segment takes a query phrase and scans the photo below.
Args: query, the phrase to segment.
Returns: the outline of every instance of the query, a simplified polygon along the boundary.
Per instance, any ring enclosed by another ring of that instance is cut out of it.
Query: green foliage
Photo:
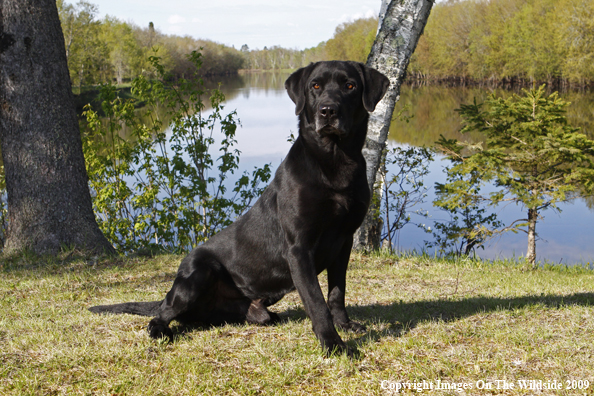
[[[319,61],[330,60],[327,56],[325,46],[326,48],[326,42],[320,42],[316,47],[308,48],[303,51],[303,65],[305,66],[310,63]]]
[[[196,71],[194,64],[188,61],[186,56],[189,51],[201,48],[205,57],[200,71],[202,75],[225,74],[235,73],[244,65],[244,56],[240,51],[208,40],[197,40],[187,36],[164,35],[154,28],[151,22],[147,28],[141,28],[108,16],[101,20],[97,20],[98,6],[82,0],[72,6],[63,0],[58,0],[57,4],[64,36],[68,65],[73,85],[80,87],[87,85],[94,85],[106,82],[115,82],[119,84],[130,81],[144,71],[152,70],[148,57],[155,55],[161,58],[160,62],[170,78],[176,79],[192,76]]]
[[[442,133],[446,138],[453,138],[475,142],[483,141],[483,138],[479,132],[460,133],[462,119],[455,110],[465,103],[472,103],[474,98],[479,102],[483,102],[492,94],[492,90],[481,88],[477,86],[447,86],[443,84],[429,84],[420,86],[414,85],[406,85],[401,88],[399,103],[414,110],[414,117],[408,123],[394,120],[390,126],[389,140],[415,146],[433,146]],[[568,90],[559,96],[572,104],[567,109],[566,116],[569,124],[578,128],[591,139],[594,139],[594,92],[586,91]],[[503,90],[496,90],[499,96],[507,97],[513,94],[513,91]]]
[[[376,36],[378,18],[362,18],[351,22],[344,23],[338,26],[332,38],[325,42],[321,42],[318,46],[306,49],[302,51],[275,46],[268,48],[252,50],[246,45],[241,48],[246,60],[244,65],[247,69],[268,70],[290,70],[305,66],[312,62],[327,60],[349,60],[361,62],[366,61]]]
[[[67,4],[60,0],[57,4],[62,26],[65,41],[66,55],[72,83],[77,85],[80,89],[81,85],[96,83],[99,79],[99,75],[107,63],[108,51],[106,44],[100,40],[100,36],[101,24],[95,19],[98,12],[97,6],[85,1],[80,1],[74,5]]]
[[[88,106],[85,114],[89,125],[83,136],[83,144],[95,212],[102,231],[119,251],[128,252],[143,248],[185,251],[206,240],[245,211],[262,190],[259,186],[270,178],[270,167],[256,168],[250,176],[246,171],[229,189],[230,177],[238,168],[240,152],[234,148],[236,131],[238,123],[235,111],[223,116],[223,95],[218,89],[210,92],[211,112],[207,114],[202,98],[206,93],[201,79],[179,79],[175,85],[165,82],[170,80],[158,57],[150,57],[151,62],[159,79],[151,81],[144,76],[136,77],[131,85],[134,95],[147,104],[141,117],[135,110],[133,99],[121,100],[112,85],[105,85],[102,90],[103,99],[102,108],[108,120],[103,120]],[[202,60],[200,53],[193,52],[188,58],[199,71]],[[123,125],[131,129],[132,139],[120,135]]]
[[[314,59],[304,57],[304,51],[300,51],[295,49],[288,49],[277,46],[274,46],[270,48],[265,47],[261,50],[255,50],[249,51],[247,45],[244,45],[243,54],[245,58],[245,62],[244,66],[248,69],[259,70],[292,70],[306,65]]]
[[[594,80],[593,54],[594,44],[594,2],[587,0],[502,0],[484,1],[466,0],[462,1],[450,0],[435,5],[410,64],[409,72],[418,76],[439,78],[504,79],[516,79],[551,82],[559,78],[580,83]]]
[[[337,27],[333,37],[326,42],[325,49],[327,59],[338,60],[348,60],[361,62],[365,63],[375,39],[378,26],[378,17],[364,18],[358,19],[352,22],[342,24]]]
[[[529,239],[529,257],[534,253],[535,226],[540,212],[548,208],[558,209],[557,203],[574,198],[580,193],[591,193],[594,186],[594,142],[568,124],[565,113],[568,103],[560,99],[556,92],[547,96],[543,86],[537,89],[524,90],[524,96],[514,95],[506,99],[493,95],[483,104],[462,105],[458,111],[466,123],[461,132],[478,131],[484,134],[486,141],[476,144],[442,138],[437,145],[454,163],[448,170],[449,182],[439,187],[440,195],[438,205],[449,210],[466,208],[476,203],[477,186],[489,182],[494,183],[495,190],[489,193],[488,200],[492,206],[506,201],[519,204],[528,209],[528,218],[515,220],[504,230],[518,230],[526,226]],[[527,258],[534,264],[532,256]]]
[[[501,54],[507,62],[503,66],[502,77],[520,77],[532,80],[550,81],[555,78],[560,76],[564,53],[563,44],[557,28],[559,24],[558,19],[554,17],[557,10],[555,6],[558,0],[541,0],[532,2],[528,2],[520,8],[505,26],[503,37],[503,50]]]
[[[172,78],[182,78],[191,76],[196,73],[195,65],[187,59],[187,54],[190,48],[193,50],[199,48],[204,57],[200,70],[200,74],[205,76],[212,75],[235,74],[240,69],[244,67],[245,61],[243,54],[234,48],[228,47],[224,45],[207,40],[197,40],[187,36],[182,37],[170,35],[164,35],[158,34],[157,37],[162,42],[165,49],[171,60],[171,64],[167,70]]]
[[[106,17],[102,23],[99,39],[103,43],[109,48],[109,67],[104,70],[103,74],[100,78],[100,81],[109,81],[113,78],[118,85],[124,84],[124,81],[129,81],[142,72],[143,67],[147,66],[144,61],[146,58],[143,50],[138,44],[133,30],[131,26],[114,18]]]
[[[567,47],[567,55],[564,60],[563,71],[566,76],[572,80],[594,80],[594,2],[587,0],[573,1],[572,7],[560,7],[563,23],[563,41]]]
[[[497,218],[496,213],[488,213],[486,207],[488,199],[483,196],[481,192],[482,185],[481,174],[475,170],[465,174],[446,168],[447,178],[446,183],[436,183],[435,187],[436,195],[434,206],[442,209],[449,214],[449,221],[435,221],[433,235],[435,240],[425,244],[430,248],[436,247],[440,253],[448,255],[467,256],[476,251],[477,248],[484,248],[484,244],[492,237],[500,233],[503,224]],[[459,192],[457,204],[450,200],[449,193],[454,190]],[[442,142],[446,139],[442,137]]]
[[[433,75],[437,74],[447,76],[455,75],[464,77],[468,76],[468,66],[471,54],[467,37],[471,34],[472,29],[478,22],[473,19],[472,14],[478,3],[470,2],[463,7],[459,7],[449,2],[442,6],[438,4],[434,5],[423,34],[420,39],[408,69],[410,74],[420,72]]]
[[[414,223],[410,209],[424,202],[428,188],[424,183],[424,177],[429,174],[429,164],[433,159],[433,152],[425,147],[411,147],[394,147],[386,152],[384,162],[380,168],[381,172],[383,195],[380,211],[381,215],[385,220],[385,225],[381,240],[387,240],[390,251],[394,250],[394,245],[398,245],[398,236],[401,229],[408,224],[411,223],[425,229],[424,224]],[[423,217],[428,215],[418,208],[414,213]],[[388,173],[388,170],[393,170],[393,173]]]

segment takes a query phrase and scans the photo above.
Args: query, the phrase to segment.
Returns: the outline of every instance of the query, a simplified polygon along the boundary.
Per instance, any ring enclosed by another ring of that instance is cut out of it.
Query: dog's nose
[[[336,116],[338,111],[338,106],[333,104],[323,104],[319,106],[319,114],[324,118],[330,119],[331,118]]]

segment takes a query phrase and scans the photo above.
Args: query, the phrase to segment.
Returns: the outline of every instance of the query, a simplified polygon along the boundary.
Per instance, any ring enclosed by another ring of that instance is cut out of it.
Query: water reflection
[[[284,92],[284,83],[290,74],[285,72],[247,72],[236,75],[211,77],[204,79],[205,87],[211,89],[220,86],[227,99],[231,100],[235,98],[239,95],[249,98],[250,93],[253,88],[268,94],[277,95]]]
[[[466,139],[472,141],[480,141],[480,134],[459,134],[461,117],[454,110],[462,104],[470,104],[476,98],[478,103],[482,102],[492,93],[505,97],[513,93],[507,90],[472,87],[449,87],[437,85],[426,86],[406,86],[402,87],[399,101],[396,106],[396,110],[407,109],[403,115],[412,116],[408,123],[400,120],[394,120],[391,126],[389,140],[394,143],[418,146],[432,146],[442,133],[446,138]],[[568,121],[572,126],[579,127],[590,139],[594,138],[594,92],[582,92],[570,91],[560,93],[560,97],[572,103],[567,110]]]

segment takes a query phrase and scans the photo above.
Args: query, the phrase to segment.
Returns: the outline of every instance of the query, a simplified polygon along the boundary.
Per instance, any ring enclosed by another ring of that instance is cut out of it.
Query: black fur
[[[365,140],[369,114],[388,89],[389,81],[384,75],[359,63],[334,61],[312,64],[293,73],[284,83],[289,95],[296,105],[296,113],[299,117],[299,135],[271,182],[254,206],[234,223],[194,250],[182,261],[172,287],[163,301],[147,303],[128,303],[90,308],[92,312],[129,313],[154,316],[147,327],[152,338],[173,337],[169,324],[174,319],[183,322],[198,321],[211,324],[242,322],[269,324],[278,318],[266,308],[278,301],[288,292],[297,289],[313,328],[325,351],[350,352],[336,331],[335,326],[351,331],[364,331],[365,327],[350,320],[345,309],[345,279],[354,233],[361,223],[367,211],[370,195],[366,178],[366,164],[361,152]],[[316,275],[326,268],[328,277],[328,301],[325,300]]]
[[[89,308],[89,311],[96,313],[109,312],[111,313],[122,314],[126,313],[144,316],[154,316],[158,313],[161,301],[154,301],[152,302],[132,302],[120,304],[96,306]]]

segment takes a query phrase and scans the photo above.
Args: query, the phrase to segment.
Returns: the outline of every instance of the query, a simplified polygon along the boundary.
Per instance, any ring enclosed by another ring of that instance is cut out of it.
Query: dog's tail
[[[159,310],[162,301],[153,301],[151,302],[130,302],[118,304],[110,305],[105,305],[95,306],[88,308],[90,312],[97,313],[108,313],[121,314],[125,313],[138,315],[145,316],[156,316]]]

